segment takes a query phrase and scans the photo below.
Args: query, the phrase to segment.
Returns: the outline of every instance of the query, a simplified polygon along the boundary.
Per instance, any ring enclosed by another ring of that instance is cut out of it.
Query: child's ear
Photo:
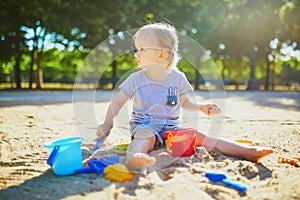
[[[159,59],[162,59],[163,60],[168,58],[169,56],[169,52],[167,51],[161,50],[159,53]]]

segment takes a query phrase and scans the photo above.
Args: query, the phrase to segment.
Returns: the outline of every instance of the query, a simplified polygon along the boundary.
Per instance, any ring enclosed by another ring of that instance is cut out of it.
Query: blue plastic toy
[[[95,145],[93,146],[92,151],[94,151],[98,149],[100,149],[100,145],[103,141],[103,137],[99,139],[98,139]]]
[[[240,191],[246,191],[247,189],[247,187],[245,186],[232,181],[228,180],[225,174],[221,173],[211,172],[207,172],[205,175],[210,181],[215,182],[221,182]]]
[[[69,175],[74,174],[74,170],[82,167],[82,153],[80,147],[83,140],[82,138],[78,137],[72,137],[70,138],[66,138],[54,141],[55,142],[45,143],[44,145],[48,150],[50,154],[47,160],[47,164],[48,164],[52,167],[54,174],[59,175]]]
[[[88,160],[88,163],[90,167],[86,168],[82,168],[78,169],[75,170],[75,173],[92,173],[96,172],[98,174],[103,174],[105,168],[109,165],[111,165],[116,164],[120,162],[120,156],[108,156],[107,159],[103,158],[101,158],[94,160]]]

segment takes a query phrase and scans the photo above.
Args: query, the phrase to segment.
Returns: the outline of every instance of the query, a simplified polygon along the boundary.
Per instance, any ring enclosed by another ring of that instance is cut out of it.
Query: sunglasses
[[[148,47],[144,48],[140,48],[132,50],[133,53],[137,53],[140,49],[140,51],[145,51],[146,49],[153,50],[164,50],[169,52],[171,51],[166,49],[160,48],[155,48]]]

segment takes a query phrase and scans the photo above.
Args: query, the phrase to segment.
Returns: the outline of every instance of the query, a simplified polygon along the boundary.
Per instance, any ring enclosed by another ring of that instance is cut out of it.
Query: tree
[[[21,57],[23,52],[24,44],[23,36],[24,34],[22,30],[20,30],[20,24],[24,23],[25,19],[19,16],[22,16],[22,12],[19,8],[23,6],[23,2],[19,4],[20,3],[10,0],[6,1],[1,1],[0,5],[1,9],[0,13],[1,25],[0,31],[1,37],[0,47],[1,51],[0,54],[2,59],[8,61],[13,57],[14,61],[14,77],[16,84],[16,86],[19,90],[21,87],[21,72],[20,67]]]
[[[22,54],[29,54],[32,62],[25,68],[29,70],[29,82],[31,87],[35,79],[38,88],[42,88],[42,68],[47,65],[47,57],[42,57],[49,48],[57,48],[64,54],[69,51],[78,51],[82,58],[100,43],[127,30],[140,26],[151,21],[160,21],[168,18],[175,26],[179,33],[189,36],[211,51],[211,55],[216,61],[220,67],[223,79],[228,78],[233,79],[232,74],[244,77],[248,72],[248,89],[257,89],[256,79],[263,68],[266,77],[265,88],[268,88],[268,83],[272,66],[281,66],[271,62],[279,62],[275,59],[269,60],[279,54],[284,44],[290,45],[299,44],[299,0],[292,0],[283,2],[270,0],[260,1],[253,0],[239,1],[227,0],[221,2],[217,0],[209,1],[205,0],[201,1],[189,0],[185,1],[177,0],[156,1],[150,0],[135,1],[130,0],[125,3],[121,0],[110,1],[66,0],[25,0],[21,2],[15,2],[10,0],[0,2],[1,9],[0,13],[1,25],[0,29],[1,63],[9,63],[15,65],[15,79],[19,89],[21,85],[21,75],[23,69],[20,69]],[[118,69],[121,62],[113,61],[111,76],[118,76]],[[270,49],[270,41],[279,40],[278,49]],[[200,77],[197,70],[195,70],[195,83],[197,84]],[[200,62],[200,58],[194,58],[195,63]],[[119,52],[114,52],[115,56],[119,56]],[[248,63],[249,69],[243,69]],[[212,10],[204,10],[208,7],[213,8]],[[58,63],[60,68],[64,68],[62,64]],[[108,47],[114,49],[113,44]],[[91,65],[96,71],[95,65]],[[34,73],[37,78],[33,79]]]
[[[5,1],[1,1],[1,8],[0,16],[3,22],[0,31],[2,44],[10,44],[6,45],[8,52],[14,52],[13,56],[15,60],[15,77],[17,88],[21,88],[21,74],[20,68],[21,56],[26,51],[22,50],[26,47],[33,51],[31,56],[34,60],[35,51],[37,51],[36,63],[37,65],[37,87],[40,88],[42,87],[42,76],[41,59],[44,47],[45,38],[48,33],[48,25],[50,28],[52,24],[59,24],[58,21],[54,21],[56,15],[57,7],[61,8],[60,4],[63,5],[60,0],[51,1],[49,0],[45,0],[41,1],[37,0],[26,0],[19,2],[9,0]],[[32,30],[34,32],[31,37],[25,39],[25,34],[30,35]],[[3,54],[8,58],[10,56],[7,54]],[[31,66],[33,66],[35,62],[33,60]],[[30,41],[34,41],[31,44]]]

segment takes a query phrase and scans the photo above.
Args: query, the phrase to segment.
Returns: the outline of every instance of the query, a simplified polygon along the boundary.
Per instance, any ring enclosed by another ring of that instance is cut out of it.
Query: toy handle
[[[222,182],[227,185],[232,187],[240,191],[244,191],[248,188],[246,186],[239,184],[235,182],[231,181],[227,179],[223,179]]]
[[[55,157],[60,147],[58,146],[54,146],[54,148],[51,153],[48,159],[47,160],[47,164],[51,166],[51,168],[54,162]]]
[[[89,168],[85,168],[75,169],[75,173],[91,173],[95,171],[95,169],[91,167]]]
[[[95,145],[93,146],[92,151],[94,151],[98,149],[100,149],[100,145],[103,141],[104,137],[103,137],[99,139],[98,139]]]

